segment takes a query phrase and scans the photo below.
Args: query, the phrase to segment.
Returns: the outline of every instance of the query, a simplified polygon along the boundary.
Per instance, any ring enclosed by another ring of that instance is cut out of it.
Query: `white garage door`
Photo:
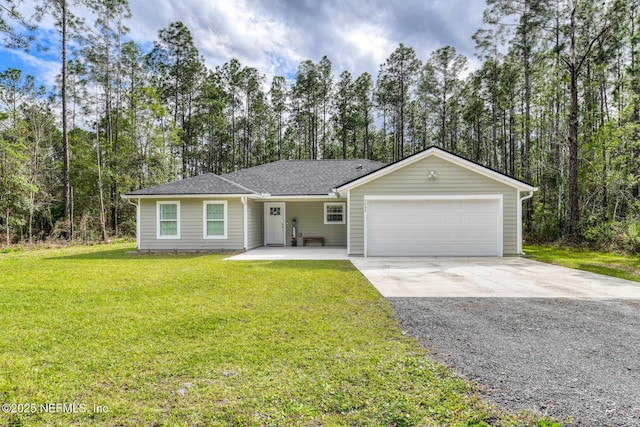
[[[502,256],[502,235],[500,231],[502,226],[501,201],[499,197],[473,199],[446,199],[376,200],[367,200],[366,239],[366,256]]]

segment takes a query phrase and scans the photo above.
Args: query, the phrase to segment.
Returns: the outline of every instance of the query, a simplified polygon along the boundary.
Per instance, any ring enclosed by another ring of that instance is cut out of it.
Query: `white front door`
[[[265,245],[284,246],[285,244],[285,203],[264,203],[264,225]]]

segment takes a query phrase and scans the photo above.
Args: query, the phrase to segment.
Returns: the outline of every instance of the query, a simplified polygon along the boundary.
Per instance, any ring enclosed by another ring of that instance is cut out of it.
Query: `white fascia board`
[[[425,151],[409,157],[394,164],[390,165],[350,183],[337,188],[337,192],[358,187],[395,171],[419,161],[432,156],[438,157],[449,161],[452,163],[492,179],[523,191],[537,191],[537,188],[519,181],[457,156],[439,149],[435,147],[431,147]]]
[[[124,199],[191,199],[203,199],[214,198],[218,199],[233,198],[240,198],[244,197],[254,199],[260,198],[260,195],[242,194],[171,194],[163,195],[120,195]]]
[[[499,173],[480,165],[446,152],[436,152],[435,155],[448,160],[453,163],[471,170],[490,178],[523,191],[536,191],[537,188],[507,176]]]
[[[293,195],[287,196],[285,195],[281,196],[275,195],[271,195],[261,198],[265,201],[273,201],[290,200],[294,201],[297,200],[301,201],[306,200],[315,200],[313,201],[322,200],[334,200],[339,197],[334,193],[330,193],[326,195]]]
[[[404,167],[414,163],[432,154],[432,149],[429,149],[421,153],[411,156],[398,162],[385,167],[345,185],[341,186],[336,189],[339,192],[345,190],[349,190],[357,187],[379,178]]]
[[[464,195],[365,195],[363,200],[378,201],[399,201],[428,200],[495,200],[500,199],[504,196],[501,194],[468,194]]]
[[[214,198],[218,199],[233,198],[243,198],[268,201],[293,200],[334,200],[340,198],[336,193],[330,193],[325,195],[292,195],[288,196],[284,195],[280,196],[276,195],[264,194],[260,195],[256,194],[183,194],[161,195],[122,195],[122,199],[203,199]]]

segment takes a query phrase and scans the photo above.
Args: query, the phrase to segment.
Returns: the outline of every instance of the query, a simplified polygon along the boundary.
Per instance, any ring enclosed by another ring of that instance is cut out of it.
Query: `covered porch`
[[[254,223],[260,221],[263,238],[260,242],[261,246],[294,246],[293,238],[295,237],[295,244],[306,249],[310,246],[322,245],[331,248],[345,248],[347,244],[346,200],[326,197],[327,196],[305,197],[273,197],[266,200],[257,201],[256,205],[261,206],[255,213],[262,212],[262,218],[255,218]]]

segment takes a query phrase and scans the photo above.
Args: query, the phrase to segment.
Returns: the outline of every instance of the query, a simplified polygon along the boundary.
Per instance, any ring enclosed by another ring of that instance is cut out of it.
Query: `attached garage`
[[[458,156],[436,147],[432,147],[336,188],[336,196],[348,199],[347,232],[348,255],[360,256],[510,256],[522,253],[522,205],[537,189],[531,185]]]
[[[374,196],[365,198],[365,256],[502,256],[502,195],[477,196],[467,195],[465,196],[416,196],[394,197]]]

